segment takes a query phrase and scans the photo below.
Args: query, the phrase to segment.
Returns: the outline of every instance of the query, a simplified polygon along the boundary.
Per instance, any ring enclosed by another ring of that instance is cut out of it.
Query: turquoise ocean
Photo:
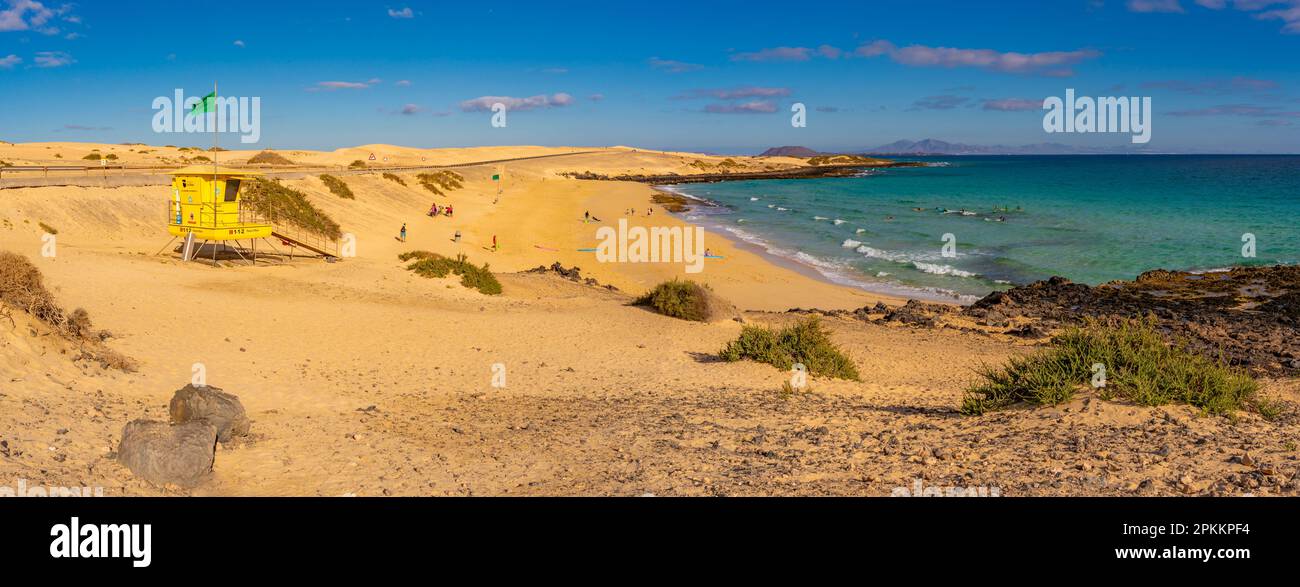
[[[662,187],[703,201],[683,216],[791,263],[798,263],[830,280],[873,291],[931,299],[972,300],[994,291],[1059,275],[1089,285],[1130,278],[1153,268],[1212,271],[1239,265],[1300,264],[1300,156],[1145,156],[991,156],[910,158],[927,166],[864,171],[859,177],[690,184]],[[1255,257],[1242,256],[1248,235],[1253,235]]]

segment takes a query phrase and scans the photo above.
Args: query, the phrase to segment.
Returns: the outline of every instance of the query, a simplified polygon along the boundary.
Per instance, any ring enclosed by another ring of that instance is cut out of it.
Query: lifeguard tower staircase
[[[337,240],[328,239],[288,227],[278,227],[253,209],[244,198],[244,185],[262,175],[256,172],[213,166],[198,165],[173,171],[172,194],[168,204],[168,232],[174,236],[185,239],[182,255],[185,261],[193,260],[202,246],[212,242],[228,248],[227,241],[234,241],[238,247],[244,239],[249,240],[252,262],[256,264],[256,240],[270,237],[279,238],[282,244],[294,248],[300,247],[317,255],[331,259],[339,257]],[[248,259],[235,247],[236,255]],[[215,263],[216,249],[213,244],[213,258]],[[195,247],[200,240],[204,244]]]

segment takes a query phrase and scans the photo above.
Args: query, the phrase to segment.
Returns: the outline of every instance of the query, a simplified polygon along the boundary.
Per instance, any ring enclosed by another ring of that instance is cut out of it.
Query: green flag
[[[202,98],[199,102],[195,104],[190,113],[192,115],[197,115],[209,112],[216,112],[216,95],[215,91]]]

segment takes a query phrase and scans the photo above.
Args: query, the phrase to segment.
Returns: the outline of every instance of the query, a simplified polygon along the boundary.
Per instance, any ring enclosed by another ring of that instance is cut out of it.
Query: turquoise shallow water
[[[717,203],[717,207],[695,207],[687,217],[765,248],[768,252],[814,268],[830,279],[873,290],[926,297],[971,297],[1057,275],[1090,284],[1134,277],[1151,268],[1213,270],[1239,265],[1300,264],[1300,156],[1046,156],[917,158],[929,167],[886,169],[851,178],[749,181],[673,186],[669,189]],[[1255,258],[1243,257],[1243,234],[1255,235]],[[944,234],[952,235],[956,257],[944,256]]]

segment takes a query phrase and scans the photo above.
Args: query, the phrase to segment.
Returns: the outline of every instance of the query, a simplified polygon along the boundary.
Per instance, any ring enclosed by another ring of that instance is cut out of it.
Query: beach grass
[[[38,222],[38,226],[47,234],[56,235],[58,234],[58,230],[42,221],[43,222]]]
[[[456,189],[460,189],[463,185],[464,178],[453,171],[445,170],[432,173],[424,173],[417,175],[418,182],[428,190],[436,195],[445,195],[445,193]]]
[[[403,186],[407,185],[404,179],[397,175],[392,173],[385,172],[381,175],[386,179],[388,179],[397,183]]]
[[[355,195],[346,183],[337,177],[327,174],[323,174],[318,177],[326,186],[330,192],[339,197],[345,199],[355,199]]]
[[[340,225],[323,212],[314,207],[304,193],[283,185],[279,181],[256,178],[250,183],[246,184],[243,201],[256,211],[273,223],[282,222],[318,235],[333,239],[338,239],[342,235]]]
[[[1071,328],[1053,339],[1049,348],[1032,355],[1013,357],[1004,367],[986,366],[979,369],[980,381],[966,391],[961,410],[964,414],[976,415],[1022,403],[1034,405],[1056,405],[1070,401],[1079,390],[1100,384],[1099,393],[1103,399],[1121,398],[1140,405],[1155,406],[1177,403],[1192,405],[1209,414],[1223,415],[1257,406],[1258,383],[1242,370],[1229,366],[1225,361],[1194,353],[1181,343],[1168,344],[1151,319],[1104,321],[1090,319],[1081,326]]]
[[[460,254],[454,259],[426,251],[410,251],[398,255],[399,261],[410,262],[407,269],[422,277],[431,278],[442,278],[452,274],[460,275],[462,286],[477,290],[486,295],[498,295],[502,293],[502,285],[491,272],[488,264],[478,267],[469,262],[466,255]]]
[[[785,328],[777,329],[759,326],[745,326],[737,340],[728,343],[719,354],[720,358],[731,363],[745,359],[769,364],[783,370],[790,370],[797,364],[802,364],[810,375],[858,381],[860,377],[857,367],[831,340],[828,332],[817,316],[809,316]]]
[[[355,160],[347,166],[351,169],[363,169],[367,167],[367,165],[364,161],[360,160]]]

